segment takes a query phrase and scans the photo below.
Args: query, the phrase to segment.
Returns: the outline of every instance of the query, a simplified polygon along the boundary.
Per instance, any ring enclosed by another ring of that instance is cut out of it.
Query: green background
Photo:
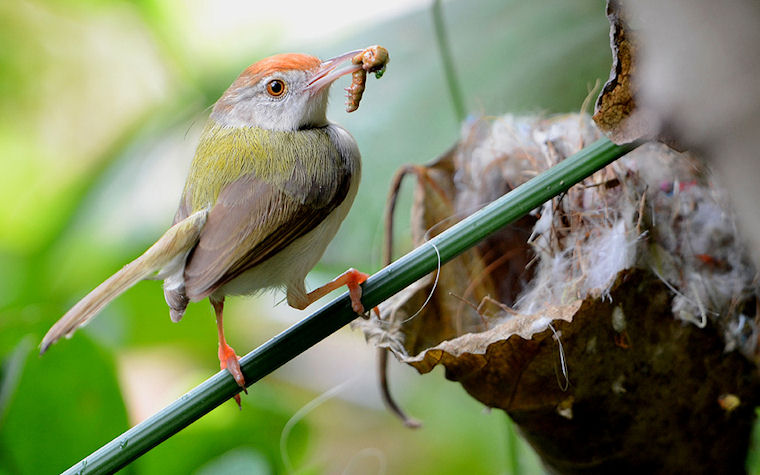
[[[197,1],[34,1],[0,2],[0,250],[0,474],[55,473],[66,468],[182,394],[218,370],[213,313],[206,303],[193,304],[180,324],[170,323],[159,282],[142,282],[107,307],[92,323],[39,358],[37,345],[48,327],[84,294],[151,244],[170,223],[197,139],[211,105],[244,67],[267,55],[292,50],[328,57],[376,43],[387,47],[392,59],[382,80],[370,78],[360,110],[348,116],[343,109],[341,80],[334,89],[328,116],[354,133],[363,155],[364,179],[351,213],[307,284],[313,287],[351,266],[371,273],[381,267],[382,215],[390,179],[399,165],[431,161],[457,141],[460,127],[448,95],[429,10],[424,4],[418,10],[324,36],[317,41],[290,41],[278,26],[227,29],[197,26],[234,20],[233,2],[220,2],[211,16],[198,15]],[[420,431],[407,430],[381,407],[376,381],[375,350],[365,344],[361,335],[346,328],[252,387],[240,412],[230,401],[128,467],[126,473],[284,473],[281,434],[294,413],[326,391],[339,386],[338,393],[291,424],[284,453],[298,473],[410,473],[477,473],[540,472],[540,465],[500,411],[489,411],[437,371],[427,377],[392,362],[392,386],[402,405],[425,425]],[[606,80],[611,62],[603,2],[586,0],[525,1],[444,1],[444,18],[467,110],[474,116],[579,111],[596,82]],[[260,297],[229,299],[225,321],[230,343],[243,355],[302,316],[269,294]],[[405,187],[396,229],[399,252],[409,249],[409,190]]]

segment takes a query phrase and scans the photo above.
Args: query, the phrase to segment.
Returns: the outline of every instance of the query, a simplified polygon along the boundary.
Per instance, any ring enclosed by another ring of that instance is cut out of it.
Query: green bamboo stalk
[[[436,42],[443,65],[445,77],[455,115],[458,123],[464,122],[466,115],[465,107],[462,92],[455,69],[447,34],[443,18],[441,0],[434,0],[432,7],[432,14],[434,30],[436,38]]]
[[[635,145],[618,146],[606,139],[601,139],[508,193],[373,275],[363,285],[363,301],[367,309],[375,306],[427,274],[436,270],[437,266],[450,260],[470,248],[489,235],[520,218],[542,204],[631,150]],[[226,370],[216,374],[156,414],[127,431],[67,470],[65,474],[106,473],[115,472],[229,399],[241,390]],[[356,318],[346,293],[241,358],[241,369],[249,386],[281,366]]]

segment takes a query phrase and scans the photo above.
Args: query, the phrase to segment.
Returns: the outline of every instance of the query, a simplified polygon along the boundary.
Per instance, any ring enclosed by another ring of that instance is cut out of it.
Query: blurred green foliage
[[[38,357],[35,342],[30,336],[22,339],[6,361],[3,373],[2,427],[0,438],[0,464],[12,473],[53,473],[67,467],[73,454],[87,455],[88,448],[94,449],[111,439],[114,433],[123,430],[127,425],[127,415],[116,378],[113,356],[84,336],[71,345],[71,351],[63,352],[59,358],[42,359]]]
[[[105,309],[93,323],[39,359],[36,346],[49,326],[81,296],[152,243],[171,221],[196,139],[211,104],[243,68],[261,57],[292,48],[327,57],[372,44],[387,46],[392,59],[383,80],[371,79],[360,110],[347,116],[336,90],[328,115],[354,133],[364,156],[364,179],[353,210],[311,280],[318,283],[351,265],[371,272],[380,267],[381,219],[390,177],[402,163],[430,161],[456,142],[459,132],[441,71],[429,9],[414,11],[310,44],[287,44],[287,33],[275,24],[245,22],[256,18],[247,2],[158,1],[34,0],[0,3],[0,231],[0,474],[54,473],[67,468],[148,414],[217,370],[215,330],[209,305],[193,304],[180,325],[170,323],[158,282],[142,282]],[[398,395],[411,414],[425,421],[422,431],[407,431],[381,408],[374,383],[357,389],[359,396],[333,399],[298,423],[288,440],[288,452],[299,473],[387,471],[425,473],[498,473],[519,465],[526,474],[540,471],[534,455],[507,427],[502,412],[489,413],[439,372],[420,378],[409,369],[393,365]],[[610,61],[603,1],[589,0],[547,0],[543,2],[483,0],[443,2],[443,14],[468,111],[478,115],[578,111],[594,83],[607,77]],[[344,378],[335,368],[336,361],[373,381],[372,350],[356,342],[361,336],[342,331],[283,369],[253,386],[240,411],[229,402],[137,461],[125,473],[282,473],[279,438],[286,421],[333,377]],[[293,314],[265,299],[230,301],[226,323],[232,345],[243,354],[284,327]],[[409,245],[408,211],[397,218],[399,252]],[[400,208],[409,208],[408,189]],[[508,453],[519,453],[519,460],[508,460]],[[336,3],[334,17],[345,14]]]

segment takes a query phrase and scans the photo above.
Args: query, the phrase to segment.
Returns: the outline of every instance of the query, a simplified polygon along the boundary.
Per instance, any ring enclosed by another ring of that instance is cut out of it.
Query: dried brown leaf
[[[610,44],[613,56],[613,63],[609,78],[598,97],[593,118],[599,128],[614,142],[620,144],[647,137],[653,136],[656,131],[652,129],[654,122],[651,115],[641,108],[636,99],[637,91],[636,77],[637,67],[637,43],[619,2],[615,0],[607,0],[607,15],[610,22]]]

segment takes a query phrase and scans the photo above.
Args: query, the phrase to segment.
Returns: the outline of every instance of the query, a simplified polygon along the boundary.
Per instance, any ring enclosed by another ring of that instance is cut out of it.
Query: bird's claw
[[[218,354],[220,362],[220,367],[222,370],[226,369],[231,375],[236,382],[243,390],[247,395],[247,390],[245,384],[245,379],[242,372],[239,361],[239,357],[231,347],[225,344],[224,346],[220,345]],[[238,393],[233,396],[239,407],[242,408],[240,395]]]
[[[227,369],[240,387],[245,389],[245,379],[242,373],[239,362],[239,358],[231,347],[227,346],[226,348],[220,348],[219,355],[221,369]]]
[[[347,272],[349,276],[346,284],[349,290],[349,294],[353,311],[363,317],[366,317],[366,311],[362,301],[361,303],[362,290],[360,286],[363,283],[369,278],[369,274],[364,273],[350,268]],[[378,318],[380,314],[377,306],[372,308]]]

